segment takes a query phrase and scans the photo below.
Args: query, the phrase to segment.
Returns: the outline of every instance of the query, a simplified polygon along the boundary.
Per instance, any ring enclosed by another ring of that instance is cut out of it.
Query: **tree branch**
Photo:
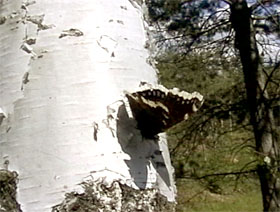
[[[269,75],[265,72],[264,68],[263,70],[267,77],[267,79],[265,83],[265,85],[262,91],[262,96],[263,96],[265,91],[268,86],[268,85],[272,78],[274,73],[277,71],[280,66],[280,62],[277,62],[274,67],[270,74]]]
[[[253,11],[258,8],[258,7],[263,5],[264,4],[268,2],[270,2],[270,0],[259,0],[249,8],[251,8],[251,11]]]
[[[255,20],[275,20],[276,17],[277,19],[280,15],[280,12],[277,12],[279,13],[268,15],[270,16],[262,16],[256,15],[252,15],[252,19]]]
[[[230,0],[221,0],[224,2],[230,5],[232,4],[232,1]]]
[[[217,173],[209,174],[198,177],[194,177],[194,179],[199,179],[197,180],[204,179],[209,177],[220,176],[236,175],[246,174],[255,173],[257,172],[257,169],[249,169],[251,170],[241,171],[233,172]],[[182,177],[178,177],[181,178],[191,178],[193,177],[184,176]]]
[[[273,17],[273,13],[272,15],[271,12],[265,7],[264,3],[266,3],[270,1],[268,0],[265,0],[261,1],[257,1],[259,2],[261,7],[267,12],[272,19],[275,24],[279,25],[278,21]]]

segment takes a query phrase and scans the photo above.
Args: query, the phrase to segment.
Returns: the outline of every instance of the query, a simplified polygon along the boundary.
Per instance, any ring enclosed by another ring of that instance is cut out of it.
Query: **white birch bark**
[[[123,98],[123,90],[133,91],[138,89],[140,81],[157,84],[156,71],[146,61],[149,56],[148,50],[144,48],[147,39],[140,7],[127,0],[51,0],[30,1],[0,0],[0,107],[2,111],[0,119],[0,168],[17,171],[19,175],[18,199],[23,211],[50,211],[51,207],[61,202],[65,193],[80,189],[79,183],[90,176],[94,179],[104,178],[108,181],[119,180],[135,188],[146,188],[157,187],[170,201],[174,201],[175,192],[168,150],[163,135],[158,142],[143,139],[137,131],[122,123],[117,130],[117,113]],[[156,152],[156,158],[150,158]]]

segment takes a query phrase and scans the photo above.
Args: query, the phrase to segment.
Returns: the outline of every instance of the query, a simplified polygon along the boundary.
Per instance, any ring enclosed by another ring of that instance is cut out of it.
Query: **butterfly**
[[[154,138],[157,134],[165,131],[171,127],[182,121],[187,119],[189,115],[195,112],[200,108],[203,103],[203,96],[197,92],[189,93],[184,91],[180,91],[178,88],[168,89],[161,85],[150,87],[146,86],[140,90],[132,93],[126,92],[126,97],[128,100],[133,116],[137,122],[137,128],[142,132],[143,137],[150,138]]]

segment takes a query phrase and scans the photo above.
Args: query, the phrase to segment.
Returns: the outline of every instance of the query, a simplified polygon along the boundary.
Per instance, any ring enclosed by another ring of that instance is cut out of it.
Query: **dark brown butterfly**
[[[160,85],[161,86],[147,88],[133,93],[126,92],[126,96],[128,100],[133,116],[137,120],[138,127],[144,137],[148,138],[152,138],[159,133],[164,131],[182,121],[187,119],[189,115],[197,111],[203,102],[203,97],[199,93],[195,92],[191,94],[184,91],[180,91],[176,88],[168,89]]]

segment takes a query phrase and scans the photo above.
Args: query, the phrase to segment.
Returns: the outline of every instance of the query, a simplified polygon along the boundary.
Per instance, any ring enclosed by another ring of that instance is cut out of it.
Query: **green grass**
[[[262,204],[261,193],[258,185],[255,180],[247,180],[246,184],[239,184],[236,190],[232,188],[224,188],[222,194],[218,194],[212,193],[207,190],[197,182],[193,181],[185,180],[177,183],[178,193],[178,197],[177,199],[178,203],[176,212],[212,212],[216,211],[223,212],[261,212],[262,210]]]

